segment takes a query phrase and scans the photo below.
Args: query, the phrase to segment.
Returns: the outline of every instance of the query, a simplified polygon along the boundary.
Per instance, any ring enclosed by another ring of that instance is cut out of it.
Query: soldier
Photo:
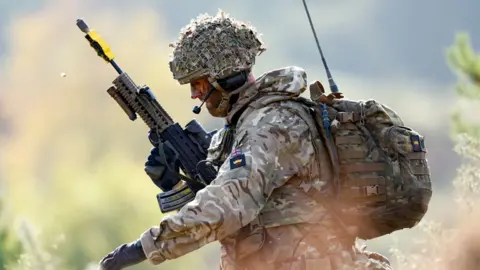
[[[182,30],[178,41],[173,46],[173,56],[170,65],[173,76],[181,84],[191,84],[191,98],[203,100],[211,116],[226,118],[226,126],[214,135],[206,158],[218,166],[218,175],[212,183],[197,193],[195,199],[176,212],[163,218],[159,225],[149,229],[136,241],[120,246],[100,261],[100,269],[112,270],[121,269],[147,260],[156,265],[182,256],[214,241],[221,242],[221,269],[277,270],[290,269],[391,269],[388,260],[379,254],[367,252],[355,244],[355,235],[338,224],[330,210],[313,196],[327,196],[332,174],[325,148],[317,150],[324,155],[316,155],[312,142],[312,132],[305,120],[295,113],[300,107],[296,101],[287,100],[292,96],[298,96],[307,88],[306,74],[303,69],[294,66],[273,70],[255,78],[252,71],[256,56],[266,50],[257,33],[251,26],[234,19],[220,11],[216,16],[201,15]],[[159,172],[158,153],[153,150],[146,164],[146,172],[153,178],[162,178]]]

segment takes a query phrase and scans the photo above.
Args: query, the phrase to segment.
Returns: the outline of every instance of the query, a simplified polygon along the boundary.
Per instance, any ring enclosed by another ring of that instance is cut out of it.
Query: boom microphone
[[[204,99],[200,105],[201,106],[194,106],[193,111],[192,109],[193,113],[198,114],[201,112],[201,108],[207,100],[211,94],[215,89],[214,87],[211,87],[209,91],[207,93]]]

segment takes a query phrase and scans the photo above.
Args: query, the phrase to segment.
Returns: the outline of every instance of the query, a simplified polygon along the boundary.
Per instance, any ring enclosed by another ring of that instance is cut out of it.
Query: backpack
[[[336,196],[330,204],[345,226],[355,226],[357,236],[363,239],[372,239],[401,229],[414,227],[425,216],[432,194],[432,188],[428,163],[426,157],[427,150],[424,137],[413,129],[405,125],[401,118],[392,109],[372,99],[364,101],[355,101],[337,98],[333,95],[325,96],[323,88],[319,82],[310,84],[311,100],[300,98],[310,111],[329,154],[334,175],[333,187]]]
[[[299,97],[278,95],[270,93],[258,98],[249,104],[250,110],[257,109],[271,103],[292,100],[302,103],[304,111],[295,110],[297,115],[304,119],[314,133],[312,141],[318,157],[318,149],[328,149],[331,168],[334,176],[330,185],[332,198],[325,198],[325,193],[319,194],[309,191],[313,198],[329,208],[342,227],[349,233],[366,240],[385,235],[401,229],[414,227],[425,216],[432,194],[432,189],[429,168],[426,156],[427,151],[424,137],[403,123],[402,119],[390,108],[374,100],[358,101],[347,100],[333,94],[326,96],[322,85],[318,81],[310,84],[310,99]],[[323,147],[318,146],[319,143],[324,143]],[[355,228],[354,233],[349,229]]]

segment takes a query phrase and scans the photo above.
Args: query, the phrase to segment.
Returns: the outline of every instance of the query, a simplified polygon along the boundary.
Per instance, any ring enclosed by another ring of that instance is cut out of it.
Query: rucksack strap
[[[311,114],[319,111],[313,110],[312,102],[301,98],[294,99],[302,105],[303,110],[297,110],[291,107],[287,108],[293,113],[300,117],[307,124],[312,135],[312,143],[315,151],[316,163],[320,172],[321,172],[320,159],[321,152],[320,151],[324,146],[327,150],[331,164],[332,172],[334,176],[333,183],[329,183],[332,192],[329,195],[337,195],[335,199],[338,199],[338,190],[340,186],[339,177],[339,172],[340,168],[337,157],[337,153],[333,141],[333,137],[328,135],[323,127],[320,127],[314,119],[315,115]],[[339,226],[342,231],[344,231],[344,235],[354,237],[356,232],[346,225],[341,211],[335,207],[333,196],[329,196],[326,194],[318,194],[318,191],[315,187],[311,186],[307,192],[310,196],[312,198],[327,209]]]
[[[334,191],[339,188],[339,173],[340,167],[337,159],[337,155],[332,136],[328,135],[323,127],[319,126],[314,119],[314,113],[322,113],[317,110],[313,110],[313,106],[318,106],[318,103],[312,101],[299,96],[288,96],[283,93],[281,94],[273,92],[257,95],[255,99],[248,103],[241,110],[241,115],[235,117],[238,119],[244,118],[254,111],[262,108],[270,104],[289,100],[294,101],[302,106],[298,109],[292,107],[294,106],[285,106],[286,109],[298,116],[307,124],[311,133],[312,143],[315,152],[316,162],[320,173],[321,169],[319,158],[321,154],[320,149],[326,148],[329,156],[330,163],[330,167],[333,171],[334,179],[329,183],[332,195],[339,193]],[[325,194],[319,194],[315,187],[311,186],[307,192],[310,197],[326,208],[336,221],[340,227],[345,233],[345,235],[352,235],[353,233],[345,224],[342,220],[340,211],[333,206],[332,197]],[[351,118],[357,120],[360,116],[353,114],[339,114],[339,122],[347,121]]]
[[[335,192],[338,196],[338,191],[340,187],[338,154],[337,154],[333,138],[324,128],[318,125],[314,118],[319,116],[322,120],[322,115],[313,115],[316,113],[323,113],[313,109],[318,103],[312,101],[298,96],[288,95],[271,92],[257,95],[257,98],[246,104],[246,108],[243,108],[240,118],[244,118],[252,112],[273,103],[290,100],[295,101],[301,104],[302,109],[295,109],[291,106],[286,106],[287,109],[302,119],[309,127],[309,129],[312,134],[312,141],[316,156],[320,155],[320,150],[324,145],[327,150],[331,164],[330,165],[334,173],[334,178],[332,183],[328,183],[332,186],[332,192],[336,187],[337,191]],[[361,119],[355,114],[340,114],[340,121],[346,121],[351,118],[354,119]],[[320,163],[316,162],[319,166],[320,169]]]

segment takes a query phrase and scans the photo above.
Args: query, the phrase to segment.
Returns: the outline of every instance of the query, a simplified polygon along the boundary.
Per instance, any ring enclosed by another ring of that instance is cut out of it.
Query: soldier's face
[[[203,102],[211,86],[207,78],[200,78],[190,83],[191,89],[191,99],[198,99]],[[224,113],[218,111],[217,109],[220,103],[222,96],[220,91],[214,90],[210,95],[206,101],[205,104],[210,114],[215,117],[225,117]]]

